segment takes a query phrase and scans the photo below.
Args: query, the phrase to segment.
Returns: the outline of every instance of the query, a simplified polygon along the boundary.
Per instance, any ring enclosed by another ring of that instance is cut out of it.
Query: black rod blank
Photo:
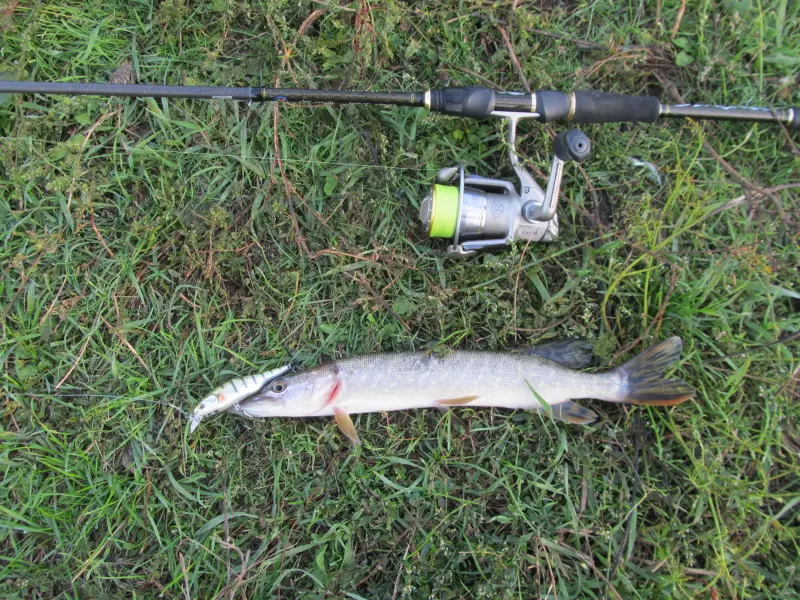
[[[672,118],[691,118],[707,120],[723,120],[761,122],[780,122],[792,129],[800,129],[800,107],[771,109],[773,108],[710,105],[698,104],[683,104],[679,105],[661,105],[661,117]]]
[[[136,97],[206,99],[226,99],[246,101],[272,101],[381,104],[415,106],[424,106],[424,93],[394,92],[381,92],[279,88],[241,87],[183,86],[136,84],[103,84],[54,82],[0,81],[0,93],[18,93]]]
[[[268,101],[376,104],[421,107],[448,115],[484,119],[501,113],[534,114],[539,122],[570,121],[581,123],[635,122],[652,122],[660,118],[681,118],[780,123],[791,129],[800,130],[800,107],[775,108],[749,107],[732,107],[696,104],[666,105],[653,96],[635,96],[593,91],[566,92],[539,90],[529,94],[499,91],[483,87],[451,87],[423,92],[382,92],[285,88],[191,86],[171,86],[167,85],[8,81],[0,81],[0,93],[19,93],[201,99],[227,99],[253,102]]]
[[[104,84],[56,82],[1,81],[0,86],[0,93],[23,93],[69,95],[123,96],[124,97],[155,97],[205,99],[220,98],[242,100],[255,100],[255,88],[241,87],[181,86],[137,84]]]

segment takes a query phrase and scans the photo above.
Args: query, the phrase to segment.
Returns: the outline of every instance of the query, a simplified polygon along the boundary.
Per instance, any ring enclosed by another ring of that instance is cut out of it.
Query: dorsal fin
[[[476,395],[467,396],[447,399],[440,399],[435,402],[440,406],[459,406],[468,404],[479,397]]]
[[[546,342],[527,348],[522,348],[518,349],[519,352],[527,354],[533,354],[560,364],[565,367],[572,369],[583,369],[590,365],[593,359],[593,349],[591,343],[583,339],[576,338],[574,339],[565,339]]]

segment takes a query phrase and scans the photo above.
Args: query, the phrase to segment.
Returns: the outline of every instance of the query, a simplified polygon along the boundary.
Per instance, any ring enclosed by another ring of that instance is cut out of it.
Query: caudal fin
[[[663,373],[679,360],[682,348],[682,340],[678,337],[672,337],[646,350],[617,369],[624,376],[623,391],[620,401],[638,405],[661,406],[670,406],[679,404],[692,398],[696,391],[681,379],[663,379]]]

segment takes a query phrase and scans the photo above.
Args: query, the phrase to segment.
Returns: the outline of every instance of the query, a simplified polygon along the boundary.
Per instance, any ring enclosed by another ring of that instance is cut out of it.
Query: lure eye
[[[272,383],[271,387],[271,391],[279,394],[285,391],[288,386],[285,380],[279,379]]]

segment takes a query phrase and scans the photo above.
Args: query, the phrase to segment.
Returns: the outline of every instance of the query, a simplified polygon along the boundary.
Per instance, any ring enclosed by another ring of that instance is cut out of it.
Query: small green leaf
[[[800,56],[793,56],[782,53],[777,53],[763,57],[764,62],[770,64],[775,64],[781,66],[795,66],[800,65]]]
[[[487,522],[497,522],[501,523],[506,524],[512,523],[513,521],[511,518],[506,515],[497,515],[493,517]]]
[[[686,51],[680,51],[676,56],[675,62],[676,66],[681,67],[686,66],[694,62],[694,57]]]
[[[743,14],[752,10],[752,0],[726,0],[723,2],[723,6],[726,12],[730,14]]]
[[[406,297],[400,297],[394,301],[392,305],[393,310],[399,315],[402,316],[413,313],[416,308],[416,305],[413,301]]]
[[[324,190],[325,195],[331,195],[336,188],[338,181],[334,176],[329,174],[326,178],[324,186]]]
[[[263,202],[265,198],[263,191],[259,190],[254,197],[253,203],[251,207],[251,220],[254,220],[260,212]]]
[[[354,561],[354,550],[353,545],[352,538],[347,540],[344,551],[342,562],[342,566],[351,566]]]
[[[323,545],[319,551],[316,556],[315,562],[321,573],[325,574],[326,570],[325,556],[326,546]]]
[[[241,165],[253,173],[261,179],[265,179],[266,175],[263,169],[257,164],[249,160],[243,159],[237,157]]]
[[[0,93],[0,107],[10,104],[11,100],[11,94],[4,93]],[[0,70],[0,80],[5,80],[9,81],[14,79],[11,73],[7,71]]]
[[[242,517],[246,517],[250,519],[254,519],[259,518],[255,515],[243,512],[230,512],[232,513],[218,515],[214,517],[196,531],[194,536],[196,540],[201,541],[208,535],[208,533],[221,524],[227,519],[228,521]]]
[[[624,245],[625,242],[622,240],[614,240],[604,244],[594,252],[598,254],[610,254],[614,252],[619,248]]]
[[[23,361],[17,361],[16,369],[17,379],[21,382],[26,382],[32,379],[37,376],[38,370],[36,366],[30,363],[27,363]]]
[[[324,323],[319,325],[319,327],[322,332],[328,335],[335,333],[337,329],[336,325]]]
[[[63,144],[55,146],[53,150],[49,154],[49,158],[51,162],[55,162],[61,160],[68,154],[68,150]]]

